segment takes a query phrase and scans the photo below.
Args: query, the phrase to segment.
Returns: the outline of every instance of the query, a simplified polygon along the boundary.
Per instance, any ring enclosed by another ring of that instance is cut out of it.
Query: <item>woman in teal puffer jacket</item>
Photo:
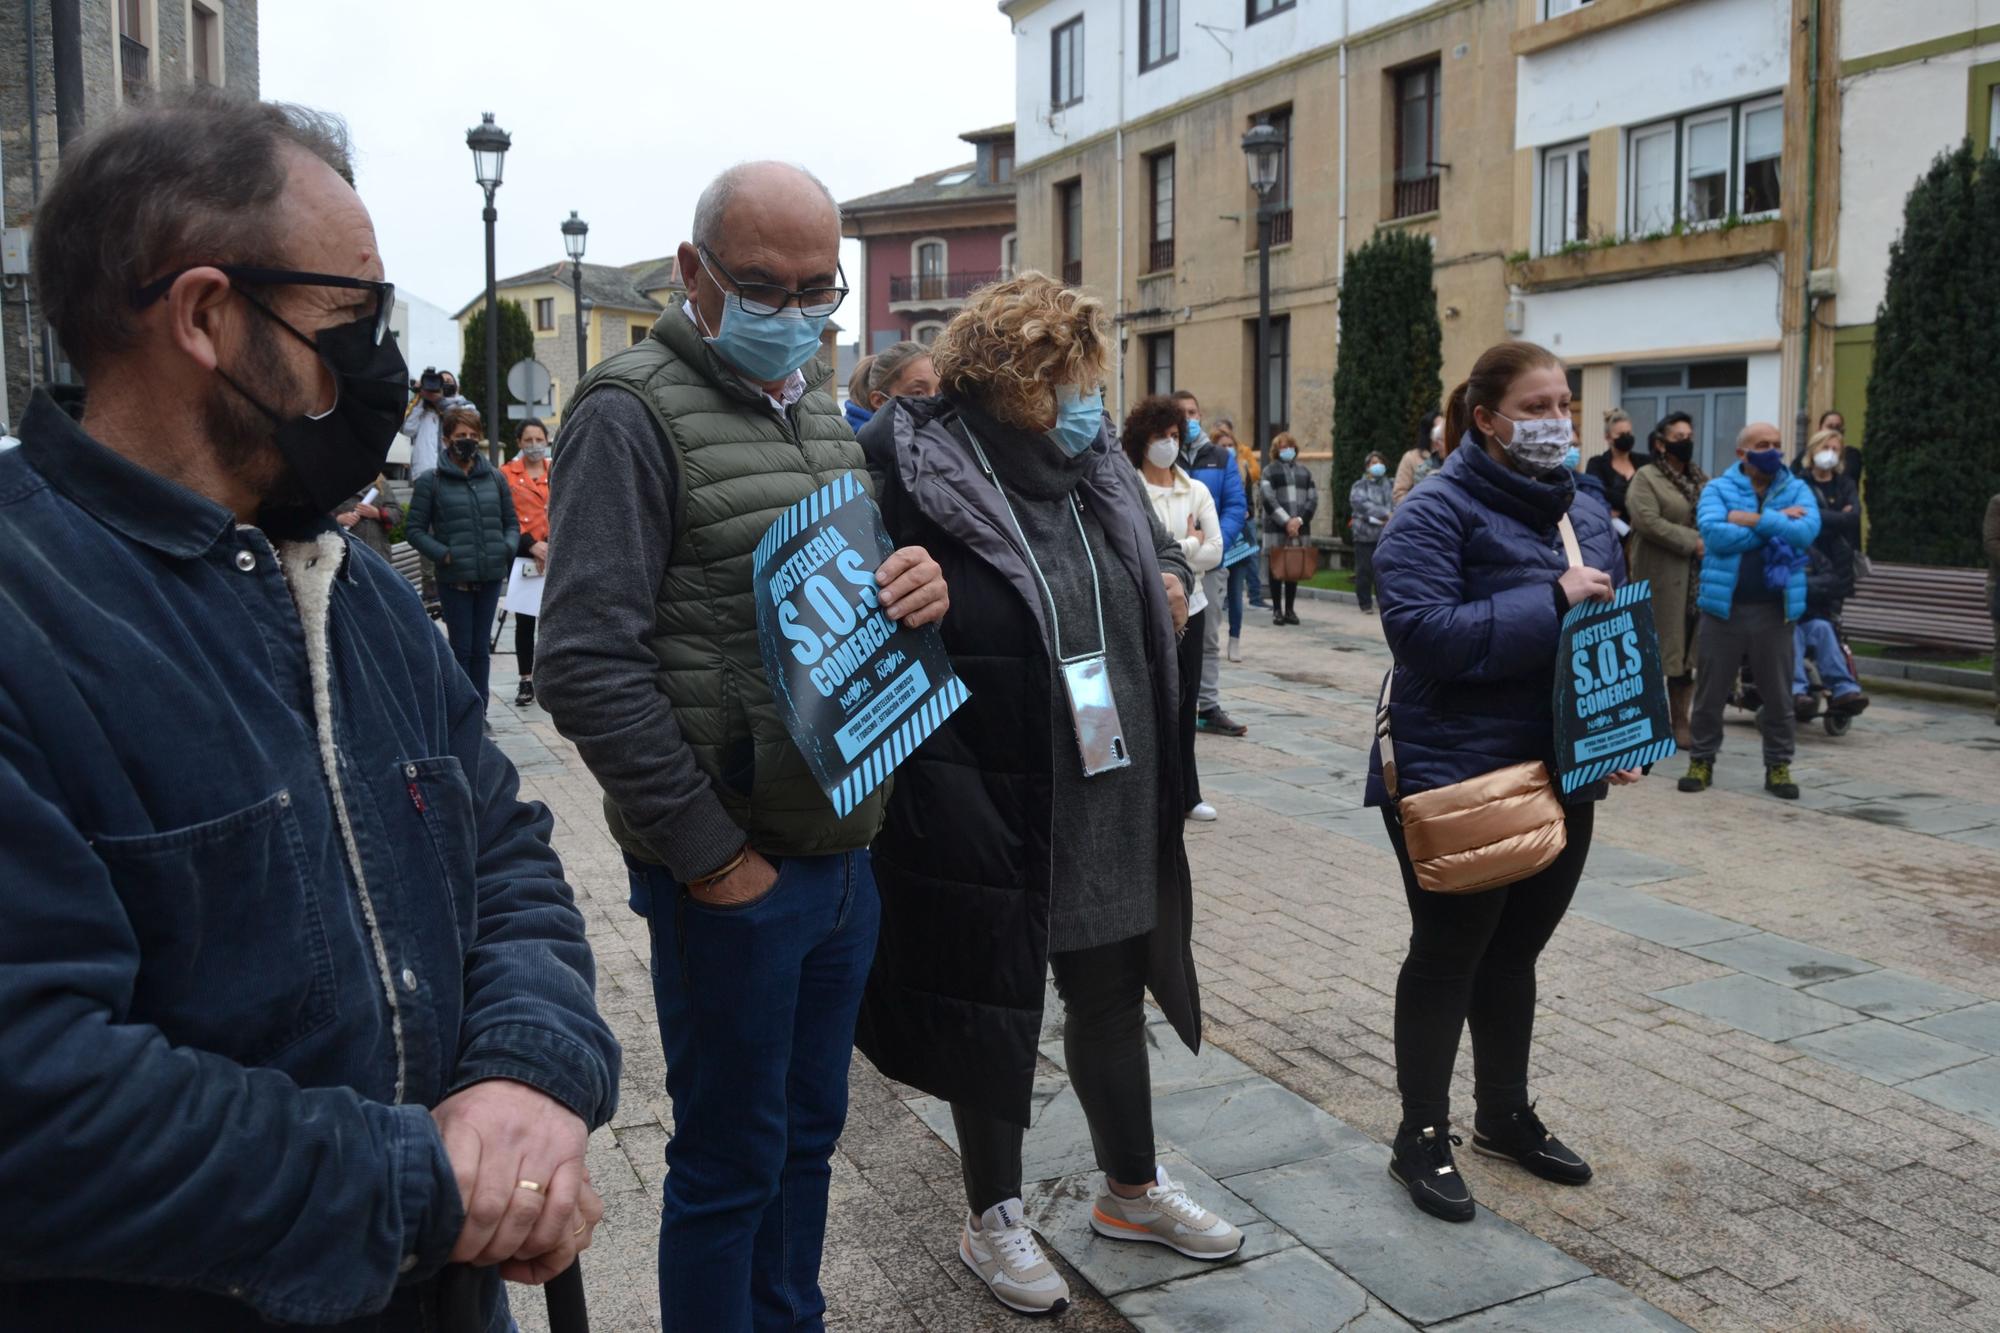
[[[507,480],[480,454],[481,419],[469,405],[446,411],[440,425],[447,452],[439,466],[418,478],[408,507],[406,539],[435,565],[443,619],[454,657],[471,681],[484,707],[487,698],[491,631],[503,583],[510,570],[520,534]]]

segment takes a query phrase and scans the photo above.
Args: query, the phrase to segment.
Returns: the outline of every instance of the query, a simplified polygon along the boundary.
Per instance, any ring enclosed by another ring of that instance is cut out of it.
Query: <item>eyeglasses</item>
[[[746,283],[737,279],[704,247],[699,252],[703,262],[721,273],[739,297],[746,312],[760,316],[775,316],[787,307],[796,306],[803,315],[812,318],[831,316],[848,294],[850,289],[845,285],[844,272],[837,261],[837,273],[841,280],[840,285],[823,286],[794,291],[774,284]]]
[[[229,264],[189,265],[133,290],[131,298],[135,309],[143,309],[160,299],[180,277],[198,267],[215,268],[236,283],[253,286],[318,286],[374,292],[376,302],[372,317],[372,340],[378,346],[388,334],[395,301],[395,285],[390,282],[319,273]]]

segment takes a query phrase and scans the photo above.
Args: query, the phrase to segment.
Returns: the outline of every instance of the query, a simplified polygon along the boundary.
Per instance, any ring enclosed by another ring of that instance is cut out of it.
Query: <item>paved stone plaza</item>
[[[1484,1207],[1476,1223],[1455,1228],[1418,1215],[1383,1170],[1397,1117],[1390,1029],[1407,912],[1378,813],[1359,809],[1375,689],[1388,659],[1377,623],[1346,604],[1301,602],[1302,627],[1281,630],[1249,611],[1243,664],[1224,671],[1224,700],[1251,735],[1200,741],[1204,789],[1222,819],[1189,830],[1207,1043],[1198,1058],[1154,1025],[1157,1132],[1168,1168],[1249,1234],[1242,1256],[1220,1268],[1094,1238],[1085,1224],[1094,1185],[1087,1132],[1050,1040],[1027,1152],[1030,1209],[1079,1298],[1060,1328],[1177,1330],[1406,1329],[1995,1329],[2000,1323],[2000,738],[1987,711],[1883,695],[1844,739],[1801,729],[1797,805],[1763,796],[1754,726],[1734,713],[1713,791],[1694,797],[1673,791],[1681,760],[1607,803],[1579,899],[1543,961],[1533,1086],[1544,1118],[1598,1170],[1592,1185],[1567,1190],[1461,1149],[1460,1162]],[[596,787],[541,711],[494,704],[495,725],[533,795],[547,803],[599,957],[599,1000],[627,1050],[621,1110],[593,1142],[592,1171],[610,1209],[585,1266],[597,1330],[655,1329],[655,1215],[668,1115],[642,922],[625,909],[625,871],[603,829]],[[945,1109],[856,1062],[849,1129],[835,1161],[825,1280],[836,1327],[952,1333],[1023,1326],[992,1301],[955,1255],[962,1192]],[[537,1295],[514,1289],[524,1328],[543,1328]],[[495,700],[512,698],[511,659],[495,660]],[[1469,1056],[1456,1089],[1469,1100]]]

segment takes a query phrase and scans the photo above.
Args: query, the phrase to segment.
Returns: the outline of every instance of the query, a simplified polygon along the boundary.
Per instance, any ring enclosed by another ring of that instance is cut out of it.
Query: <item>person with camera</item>
[[[1553,784],[1557,651],[1563,616],[1573,605],[1610,599],[1625,570],[1608,509],[1578,492],[1577,475],[1563,460],[1574,439],[1566,368],[1552,353],[1532,343],[1504,342],[1486,350],[1448,401],[1444,439],[1453,446],[1439,468],[1409,493],[1382,534],[1375,561],[1382,625],[1396,661],[1383,691],[1365,801],[1380,808],[1401,872],[1414,928],[1396,988],[1394,1043],[1402,1115],[1389,1170],[1423,1212],[1448,1221],[1471,1222],[1476,1205],[1452,1155],[1450,1084],[1462,1033],[1469,1023],[1474,1047],[1474,1150],[1513,1162],[1554,1183],[1581,1185],[1592,1169],[1540,1122],[1528,1088],[1538,958],[1567,911],[1584,869],[1604,781],[1559,796]],[[1429,823],[1439,804],[1481,838],[1478,846],[1441,855],[1433,843],[1464,839]],[[1613,784],[1638,780],[1632,769],[1610,775]]]

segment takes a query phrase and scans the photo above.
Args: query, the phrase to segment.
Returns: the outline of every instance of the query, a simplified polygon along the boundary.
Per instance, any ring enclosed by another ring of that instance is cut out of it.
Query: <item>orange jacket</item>
[[[503,465],[501,470],[509,484],[521,534],[533,541],[546,542],[549,535],[548,505],[549,487],[549,470],[540,479],[528,477],[523,459],[518,457]]]

